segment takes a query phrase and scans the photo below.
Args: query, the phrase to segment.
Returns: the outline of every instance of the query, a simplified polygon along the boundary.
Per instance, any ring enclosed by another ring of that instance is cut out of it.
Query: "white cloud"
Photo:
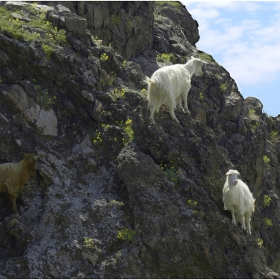
[[[196,45],[199,49],[212,55],[217,62],[225,68],[236,82],[243,97],[254,96],[260,99],[264,105],[264,110],[273,115],[278,115],[280,106],[279,92],[280,84],[280,37],[278,36],[280,28],[280,2],[267,1],[253,2],[236,1],[232,2],[225,0],[218,2],[185,2],[186,7],[190,13],[198,22],[199,26],[200,40]]]
[[[212,23],[216,24],[225,26],[233,24],[232,23],[231,19],[227,18],[219,18]]]
[[[268,6],[264,5],[264,2],[233,2],[223,1],[222,3],[218,2],[196,2],[191,4],[189,10],[187,2],[185,3],[187,8],[192,15],[194,19],[198,20],[200,36],[200,40],[197,44],[198,48],[212,55],[223,66],[230,72],[232,77],[239,83],[243,85],[249,85],[271,81],[279,77],[280,69],[280,54],[278,54],[280,47],[280,39],[278,35],[280,27],[280,20],[275,11],[271,14],[271,5],[275,9],[280,9],[280,5],[273,3]],[[266,18],[269,14],[269,20]]]
[[[213,1],[209,0],[199,1],[189,1],[185,0],[180,2],[186,6],[188,10],[190,11],[192,6],[196,6],[196,7],[204,10],[216,8],[214,9],[223,9],[226,11],[236,11],[242,9],[243,11],[247,11],[251,12],[256,11],[262,9],[262,5],[261,2],[241,1],[225,1],[227,0],[221,1]],[[275,9],[278,9],[278,6],[276,6]],[[279,9],[280,11],[280,7],[279,5]],[[188,7],[190,8],[189,10]]]
[[[215,9],[211,8],[209,9],[197,8],[196,8],[191,10],[191,14],[193,17],[194,18],[196,17],[205,20],[216,18],[219,16],[219,12]]]
[[[231,52],[226,56],[223,57],[223,66],[230,72],[232,77],[238,82],[243,85],[249,85],[260,84],[273,81],[279,77],[280,67],[280,56],[279,52],[280,44],[276,45],[266,45],[256,48],[251,48],[246,51],[242,51],[236,55],[231,55]]]
[[[276,11],[280,11],[280,2],[275,2],[274,5],[274,10]]]

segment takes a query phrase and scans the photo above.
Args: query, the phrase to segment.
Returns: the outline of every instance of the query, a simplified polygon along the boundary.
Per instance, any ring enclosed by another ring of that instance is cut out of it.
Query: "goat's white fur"
[[[251,216],[255,209],[254,202],[255,204],[255,200],[247,185],[240,179],[236,178],[239,173],[237,170],[230,170],[226,173],[227,177],[223,190],[223,195],[224,209],[230,211],[232,215],[232,224],[236,225],[236,220],[241,223],[241,228],[246,231],[245,220],[247,227],[247,232],[251,235],[251,225],[250,227]]]
[[[160,106],[165,103],[169,109],[170,115],[178,124],[179,122],[175,115],[174,110],[176,107],[176,100],[179,105],[179,109],[184,112],[190,113],[188,107],[187,101],[188,93],[191,87],[191,79],[193,75],[200,76],[202,75],[202,64],[206,62],[204,62],[198,58],[193,57],[185,64],[177,64],[163,67],[154,72],[151,78],[146,77],[146,81],[148,84],[148,99],[149,103],[148,108],[150,108],[150,123],[155,124],[154,119],[154,113],[159,111]],[[184,102],[185,111],[182,105],[182,98]]]

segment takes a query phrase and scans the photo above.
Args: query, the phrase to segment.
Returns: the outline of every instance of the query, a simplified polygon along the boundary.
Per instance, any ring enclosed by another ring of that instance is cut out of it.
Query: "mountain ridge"
[[[280,134],[279,117],[273,118],[263,113],[261,102],[254,98],[243,98],[229,72],[214,61],[210,55],[196,49],[195,44],[199,38],[197,23],[183,6],[149,2],[51,2],[27,3],[1,2],[0,13],[4,10],[9,26],[2,25],[0,35],[0,152],[0,162],[15,162],[21,159],[20,151],[40,154],[37,176],[29,179],[17,201],[19,216],[13,214],[6,194],[0,194],[0,235],[1,239],[0,274],[2,278],[241,278],[279,278],[279,246],[277,233],[279,229],[279,182]],[[193,78],[189,98],[190,115],[175,111],[181,125],[175,124],[164,107],[155,116],[156,126],[150,126],[145,75],[149,76],[161,66],[184,62],[193,55],[208,62],[203,68],[204,76]],[[256,210],[252,218],[252,235],[248,236],[240,227],[231,225],[230,213],[223,210],[222,191],[226,172],[231,168],[237,169],[256,198]]]

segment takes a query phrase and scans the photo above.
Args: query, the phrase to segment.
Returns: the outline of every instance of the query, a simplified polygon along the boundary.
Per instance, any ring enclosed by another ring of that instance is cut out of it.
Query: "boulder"
[[[256,114],[260,115],[261,114],[262,114],[263,105],[261,101],[259,99],[252,97],[247,97],[245,100],[245,104],[248,109],[250,110],[254,110]]]
[[[70,31],[79,36],[87,35],[86,34],[86,30],[88,23],[87,25],[87,20],[81,17],[75,16],[70,16],[72,17],[66,16],[65,17],[65,25],[68,31]]]

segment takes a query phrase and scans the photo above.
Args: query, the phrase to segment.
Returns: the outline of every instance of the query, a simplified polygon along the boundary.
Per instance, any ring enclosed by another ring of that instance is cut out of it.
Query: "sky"
[[[263,112],[271,116],[277,116],[280,112],[280,2],[276,1],[230,1],[226,0],[220,1],[190,1],[184,0],[180,2],[187,7],[187,9],[194,19],[198,21],[199,27],[200,40],[196,44],[198,49],[212,55],[216,62],[223,66],[230,74],[232,78],[236,81],[238,88],[244,98],[251,96],[260,99],[263,105]]]

